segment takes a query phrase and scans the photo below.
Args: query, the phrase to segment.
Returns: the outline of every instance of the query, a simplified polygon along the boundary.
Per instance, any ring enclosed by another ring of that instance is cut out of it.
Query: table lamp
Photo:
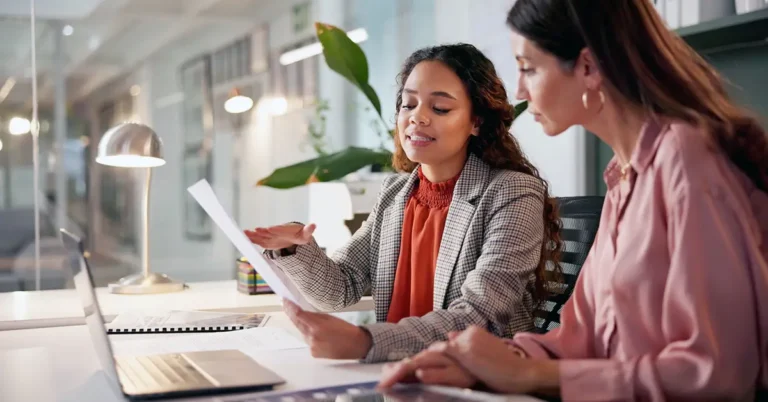
[[[142,124],[129,122],[123,123],[108,130],[99,142],[96,160],[97,163],[110,166],[132,168],[143,168],[146,172],[143,189],[142,206],[142,227],[141,250],[142,272],[121,278],[118,282],[110,284],[109,288],[112,293],[127,294],[139,294],[162,293],[180,291],[185,288],[185,284],[172,279],[164,274],[150,272],[149,255],[149,206],[151,175],[151,168],[161,166],[165,164],[162,154],[162,142],[158,135],[149,127]]]

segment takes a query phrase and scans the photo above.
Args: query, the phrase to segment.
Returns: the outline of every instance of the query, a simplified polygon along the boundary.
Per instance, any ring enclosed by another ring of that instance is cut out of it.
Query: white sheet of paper
[[[126,335],[112,336],[110,339],[115,355],[151,355],[155,354],[236,349],[255,358],[258,352],[304,348],[307,345],[282,328],[262,327],[243,330],[224,332],[192,334],[176,334],[159,337],[148,335],[138,335],[125,340]]]
[[[295,303],[305,310],[312,311],[317,311],[306,299],[285,273],[271,261],[264,257],[262,248],[252,243],[224,209],[207,180],[203,179],[186,189],[230,240],[237,249],[244,255],[273,291],[282,298],[287,299]]]

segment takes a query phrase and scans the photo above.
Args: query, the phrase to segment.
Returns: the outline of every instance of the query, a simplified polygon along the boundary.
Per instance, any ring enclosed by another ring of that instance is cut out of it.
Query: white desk
[[[67,326],[54,328],[41,328],[0,332],[0,401],[6,402],[25,401],[43,402],[48,401],[110,402],[123,400],[122,396],[112,391],[101,369],[86,326]],[[256,361],[275,372],[286,380],[286,384],[278,388],[287,390],[375,381],[379,378],[381,365],[363,365],[353,361],[337,361],[311,358],[308,348],[289,350],[265,352]],[[297,335],[297,333],[283,313],[277,313],[270,318],[268,325],[282,327]],[[172,336],[185,336],[185,334],[168,334]]]
[[[102,402],[123,401],[123,397],[111,388],[99,364],[86,326],[66,326],[53,328],[41,328],[0,332],[0,401],[6,402],[27,401],[43,402],[52,401]],[[263,352],[256,359],[259,363],[275,372],[287,381],[276,390],[295,390],[375,381],[379,380],[382,364],[360,364],[355,361],[340,361],[311,358],[308,348],[290,350]],[[268,326],[282,327],[299,337],[298,332],[283,313],[274,313],[268,322]],[[516,397],[510,396],[509,402],[534,402],[540,400],[526,396]],[[111,337],[168,336],[188,336],[188,334],[114,335]],[[221,397],[194,398],[195,401],[222,402]]]
[[[109,293],[108,288],[97,288],[97,297],[103,313],[108,319],[122,312],[133,310],[173,309],[186,310],[196,309],[215,310],[223,310],[237,312],[274,312],[282,310],[280,298],[275,295],[246,295],[237,291],[237,282],[233,280],[189,283],[189,288],[181,292],[149,295],[122,295]],[[8,330],[84,324],[82,307],[74,289],[0,293],[0,331]],[[367,311],[375,309],[371,297],[366,297],[358,304],[350,307],[344,311]]]

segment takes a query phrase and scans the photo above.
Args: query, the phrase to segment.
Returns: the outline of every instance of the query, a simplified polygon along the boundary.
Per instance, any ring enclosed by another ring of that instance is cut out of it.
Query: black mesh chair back
[[[544,333],[560,325],[560,313],[563,306],[570,296],[582,266],[590,250],[598,229],[604,198],[600,196],[586,196],[584,197],[565,197],[557,199],[562,225],[563,248],[561,262],[562,272],[562,282],[549,282],[550,289],[555,291],[544,301],[540,305],[534,315],[535,332]],[[552,270],[552,265],[547,268]]]

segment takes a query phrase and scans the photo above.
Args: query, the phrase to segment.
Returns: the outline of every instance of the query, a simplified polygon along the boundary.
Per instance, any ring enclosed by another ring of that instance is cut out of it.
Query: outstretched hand
[[[277,250],[292,247],[298,245],[304,245],[309,243],[316,228],[316,225],[312,224],[306,226],[292,223],[264,228],[256,228],[253,230],[245,230],[244,232],[251,242],[258,245],[267,250]]]

